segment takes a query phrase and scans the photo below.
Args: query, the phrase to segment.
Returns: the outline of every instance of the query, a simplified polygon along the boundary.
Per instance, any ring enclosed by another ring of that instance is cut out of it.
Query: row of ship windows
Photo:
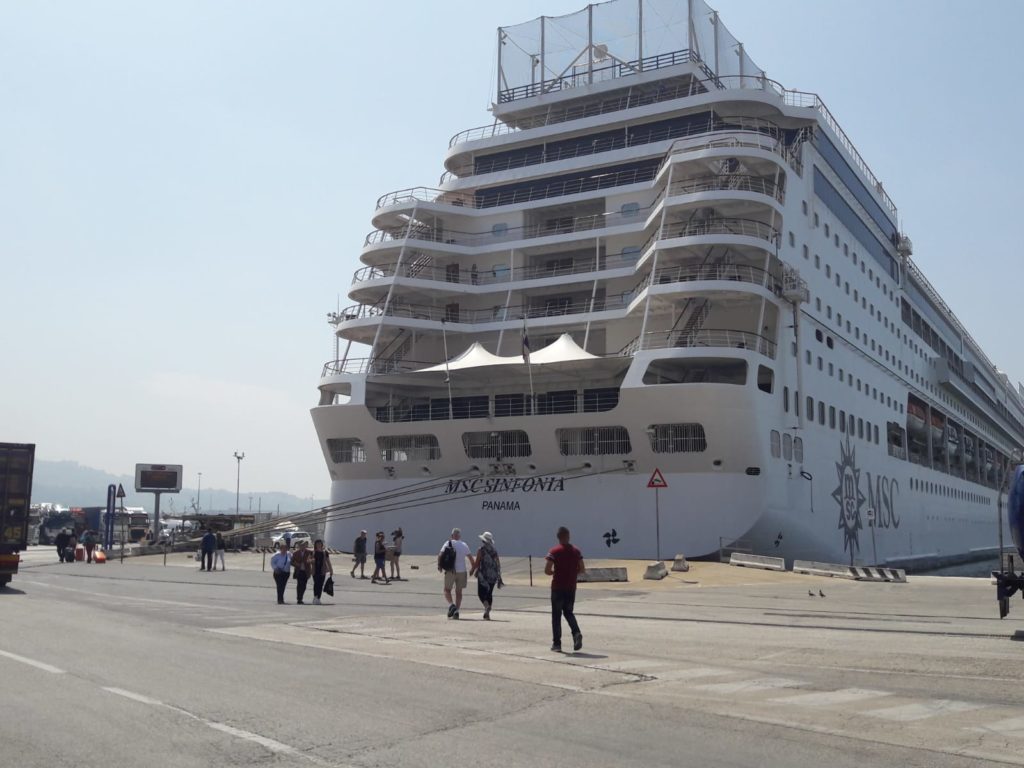
[[[563,428],[555,431],[560,454],[566,456],[624,455],[633,451],[627,428],[620,426]],[[468,459],[488,459],[525,458],[532,455],[532,447],[527,433],[522,430],[471,431],[462,434],[463,449]],[[704,427],[698,423],[653,424],[645,430],[653,453],[698,453],[706,450],[707,445]],[[376,438],[382,462],[433,461],[441,460],[441,450],[437,436],[432,434],[383,436]],[[364,442],[358,438],[328,438],[327,447],[333,463],[362,463],[368,461],[368,455]]]
[[[841,368],[836,369],[832,362],[826,362],[822,356],[817,356],[816,361],[818,371],[826,372],[831,377],[837,377],[840,383],[847,383],[849,387],[855,388],[857,392],[863,392],[865,396],[882,404],[896,412],[903,413],[904,405],[897,400],[858,378],[854,377],[852,373],[847,373]],[[812,366],[814,359],[811,352],[808,349],[805,353],[805,363]],[[795,342],[790,349],[795,356]],[[831,337],[827,337],[830,342]]]
[[[777,430],[771,430],[770,437],[771,454],[773,458],[783,458],[787,461],[803,462],[803,442],[801,437],[794,437],[787,433],[782,434]]]
[[[980,423],[955,401],[949,398],[923,376],[914,371],[894,354],[877,344],[877,350],[882,360],[896,365],[897,370],[908,375],[913,382],[936,397],[958,413],[966,420],[980,427]],[[917,356],[934,366],[929,353],[908,334],[901,331],[894,320],[884,315],[854,288],[852,292],[854,302],[859,303],[862,309],[868,309],[873,318],[877,320],[901,342],[909,346]],[[900,306],[901,302],[894,288],[882,283],[882,273],[875,274],[874,269],[865,265],[865,261],[844,242],[842,248],[844,256],[851,257],[854,267],[859,264],[861,272],[896,306]],[[912,314],[910,320],[904,317],[905,324],[941,355],[948,358],[939,347],[944,345],[932,344],[928,337],[935,339],[937,334],[915,328]],[[839,272],[835,271],[834,276],[836,287],[842,287],[847,295],[851,294],[850,283],[842,281]],[[832,232],[827,221],[824,225],[826,239],[831,237],[834,244],[839,247],[839,235]],[[852,331],[858,341],[863,334],[865,349],[870,344],[867,332],[861,334],[859,327],[854,327]],[[826,277],[832,279],[833,273],[832,266],[826,262],[824,266]],[[811,255],[807,245],[802,245],[803,259],[810,261]],[[822,261],[820,255],[814,254],[815,269],[821,269]],[[841,330],[843,326],[842,314],[836,312],[836,321]],[[794,232],[789,232],[790,246],[795,247],[796,243]],[[833,315],[832,308],[829,304],[826,308],[826,316],[830,321]],[[816,298],[816,311],[822,313],[821,298]],[[820,226],[819,215],[814,213],[814,227]],[[901,314],[905,316],[908,305],[904,300]],[[851,332],[851,323],[846,321],[845,326],[847,334]],[[803,200],[803,213],[808,214],[808,204]],[[871,351],[876,351],[875,340],[870,340]],[[955,367],[963,365],[957,360],[951,363]]]
[[[910,478],[910,484],[911,490],[932,494],[963,501],[990,506],[992,502],[988,496],[967,490],[953,487],[938,483]]]
[[[837,410],[835,406],[828,406],[822,401],[816,401],[812,396],[805,396],[805,415],[808,421],[813,423],[817,411],[817,422],[823,426],[827,425],[832,429],[838,429],[842,433],[872,442],[876,445],[880,444],[880,438],[879,427],[860,417],[855,417],[852,413],[848,415],[845,410]],[[783,387],[783,410],[788,413],[790,408],[790,395],[788,387]],[[795,413],[799,418],[800,412],[800,398],[799,393],[795,391],[793,399],[793,408]]]

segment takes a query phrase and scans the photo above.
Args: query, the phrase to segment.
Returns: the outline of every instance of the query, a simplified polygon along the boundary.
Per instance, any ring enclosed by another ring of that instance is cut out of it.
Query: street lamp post
[[[198,485],[196,501],[196,507],[195,512],[197,515],[200,513],[201,505],[201,482],[202,472],[198,472]]]
[[[236,518],[239,513],[240,487],[240,468],[241,462],[245,457],[245,452],[240,453],[236,451],[234,455],[237,461],[236,488]]]

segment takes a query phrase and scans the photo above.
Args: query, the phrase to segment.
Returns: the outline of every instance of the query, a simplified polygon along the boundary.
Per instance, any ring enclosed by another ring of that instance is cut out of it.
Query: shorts
[[[357,565],[362,565],[366,563],[366,554],[364,553],[354,554],[354,558],[353,562]]]
[[[450,590],[454,587],[461,589],[465,588],[467,584],[467,571],[457,572],[452,572],[446,571],[444,574],[444,590]]]
[[[376,567],[382,570],[385,568],[385,557],[382,556],[378,557],[376,555],[374,559]]]

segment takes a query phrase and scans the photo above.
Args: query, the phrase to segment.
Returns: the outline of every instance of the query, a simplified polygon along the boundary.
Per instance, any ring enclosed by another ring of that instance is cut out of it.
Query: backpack
[[[438,557],[438,568],[443,571],[450,572],[455,570],[456,557],[456,553],[451,539],[447,544],[442,550]]]

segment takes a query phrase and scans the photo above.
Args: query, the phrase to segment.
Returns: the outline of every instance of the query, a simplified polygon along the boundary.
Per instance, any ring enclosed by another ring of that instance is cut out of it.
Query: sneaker
[[[299,605],[304,605],[304,603],[302,600],[298,600],[295,602]]]
[[[578,651],[582,649],[583,641],[581,632],[573,635],[573,650]]]
[[[484,612],[483,615],[483,619],[486,620],[490,620],[490,614],[491,608],[490,604],[486,604]]]
[[[551,647],[551,651],[560,653],[562,652],[562,648],[560,643],[552,643]]]
[[[460,617],[458,609],[452,614],[451,618],[454,620],[459,620]]]
[[[313,605],[321,605],[321,599],[319,598],[314,598],[313,603]]]
[[[452,618],[456,611],[457,610],[454,604],[450,604],[448,608],[447,614],[448,618]]]

